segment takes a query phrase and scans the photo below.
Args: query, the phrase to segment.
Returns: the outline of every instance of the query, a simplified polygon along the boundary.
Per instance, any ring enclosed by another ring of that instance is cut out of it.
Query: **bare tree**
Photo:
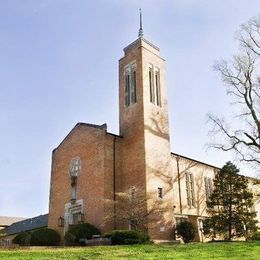
[[[245,24],[242,25],[237,35],[237,40],[239,41],[240,49],[239,54],[234,56],[230,62],[223,60],[214,65],[214,69],[221,74],[222,80],[227,85],[227,93],[231,99],[231,104],[235,106],[235,114],[233,119],[234,121],[228,123],[223,119],[211,114],[207,115],[209,120],[214,126],[210,132],[214,137],[219,134],[221,135],[223,141],[219,143],[215,142],[209,146],[225,151],[234,151],[240,161],[251,163],[254,165],[260,165],[260,68],[259,64],[260,58],[260,15],[250,20]]]
[[[147,194],[143,190],[133,187],[128,191],[116,193],[116,201],[110,200],[106,200],[106,204],[108,207],[104,221],[104,224],[108,223],[112,223],[115,218],[123,225],[127,224],[131,225],[131,229],[136,230],[140,230],[147,231],[148,225],[147,218],[151,219],[153,217],[161,214],[169,209],[162,205],[162,200],[154,200],[152,194]],[[152,202],[152,207],[150,208],[146,206]],[[116,207],[116,211],[113,210],[114,206]]]

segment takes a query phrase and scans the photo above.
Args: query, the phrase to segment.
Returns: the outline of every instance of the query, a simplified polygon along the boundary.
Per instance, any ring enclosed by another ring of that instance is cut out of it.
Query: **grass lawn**
[[[0,259],[69,259],[147,259],[222,259],[241,259],[239,260],[249,259],[260,260],[260,241],[256,242],[242,242],[220,243],[209,243],[205,244],[199,243],[194,243],[183,245],[173,244],[175,245],[143,245],[121,246],[100,246],[92,247],[70,248],[44,248],[20,249],[0,250]]]

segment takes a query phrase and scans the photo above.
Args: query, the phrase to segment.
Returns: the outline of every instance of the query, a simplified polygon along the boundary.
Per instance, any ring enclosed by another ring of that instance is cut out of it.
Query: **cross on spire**
[[[142,22],[142,12],[141,8],[139,9],[140,13],[140,26],[138,34],[138,37],[143,37],[143,33]]]

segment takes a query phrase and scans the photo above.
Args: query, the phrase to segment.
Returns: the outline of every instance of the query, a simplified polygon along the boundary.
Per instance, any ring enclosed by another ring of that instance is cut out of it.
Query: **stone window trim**
[[[161,86],[160,71],[159,67],[155,67],[155,74],[154,72],[155,76],[154,74],[155,79],[155,83],[156,97],[156,105],[159,107],[161,107]]]
[[[128,230],[137,230],[138,221],[135,219],[133,219],[129,221]]]
[[[155,99],[154,84],[154,73],[153,66],[151,63],[149,66],[149,84],[150,98],[150,102],[154,104],[155,104]]]
[[[72,177],[76,176],[77,177],[81,170],[81,160],[79,156],[78,156],[76,157],[75,157],[71,159],[68,171],[69,176],[71,177],[74,176]]]
[[[186,187],[187,201],[187,206],[190,208],[194,208],[196,207],[195,198],[194,180],[194,176],[193,173],[187,172],[185,174]]]
[[[74,203],[77,199],[77,179],[79,174],[81,170],[81,162],[80,157],[74,157],[76,158],[72,158],[69,166],[69,170],[68,170],[71,181],[71,202]]]
[[[158,107],[162,107],[161,96],[161,83],[160,70],[159,66],[154,65],[151,63],[149,63],[149,70],[148,75],[149,85],[150,99],[150,103]]]
[[[65,204],[64,221],[64,232],[68,231],[69,225],[75,224],[72,222],[75,221],[75,217],[78,216],[77,222],[81,222],[85,218],[86,210],[84,213],[83,204],[83,199],[78,199],[80,200],[76,200],[75,203],[71,203],[71,202]]]
[[[135,61],[133,61],[125,66],[124,69],[124,83],[125,89],[124,87],[125,99],[125,106],[126,108],[137,102],[137,93],[136,95],[137,87],[137,66]]]

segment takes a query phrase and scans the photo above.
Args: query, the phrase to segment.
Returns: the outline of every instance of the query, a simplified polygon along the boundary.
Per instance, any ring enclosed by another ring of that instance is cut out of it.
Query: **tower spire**
[[[140,26],[138,34],[138,37],[143,37],[143,33],[142,22],[142,12],[141,8],[139,9],[140,13]]]

